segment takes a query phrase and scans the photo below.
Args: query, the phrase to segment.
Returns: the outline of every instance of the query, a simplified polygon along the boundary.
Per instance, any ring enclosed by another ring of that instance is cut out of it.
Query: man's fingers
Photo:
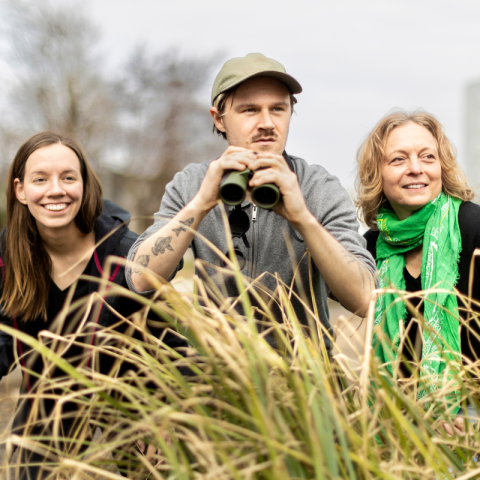
[[[280,170],[290,171],[283,157],[279,156],[272,156],[265,157],[258,157],[251,163],[250,168],[253,170],[258,170],[264,168],[269,168],[267,167],[274,168]]]
[[[278,184],[279,174],[269,169],[268,170],[260,171],[256,172],[250,181],[248,186],[252,187],[259,186],[268,183],[273,183]]]
[[[218,168],[222,170],[234,169],[237,170],[242,170],[246,167],[249,168],[252,163],[255,159],[255,157],[253,153],[249,151],[244,151],[240,152],[233,152],[227,155],[223,155],[217,160],[216,160],[211,164],[213,168]],[[235,167],[231,167],[236,163],[238,165]]]
[[[234,160],[230,160],[226,161],[223,161],[220,165],[219,163],[218,167],[222,172],[230,170],[244,171],[247,166],[245,163],[241,163],[240,161]]]

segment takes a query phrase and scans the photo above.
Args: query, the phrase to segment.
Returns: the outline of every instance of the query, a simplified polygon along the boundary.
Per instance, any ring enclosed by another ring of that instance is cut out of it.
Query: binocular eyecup
[[[242,171],[229,171],[224,173],[219,190],[219,195],[225,204],[232,206],[240,205],[246,196],[247,185],[254,172],[250,171],[248,168]],[[252,188],[252,199],[255,204],[261,208],[266,209],[271,209],[277,204],[280,199],[280,192],[278,187],[273,184],[266,184]]]

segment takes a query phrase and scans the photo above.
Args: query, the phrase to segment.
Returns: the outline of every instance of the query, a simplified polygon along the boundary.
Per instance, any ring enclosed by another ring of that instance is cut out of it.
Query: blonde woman
[[[384,363],[401,356],[402,375],[408,377],[417,368],[419,360],[423,357],[422,374],[440,378],[446,367],[447,359],[459,354],[474,361],[480,357],[480,342],[471,329],[459,328],[459,320],[455,313],[460,306],[452,287],[456,287],[462,294],[468,295],[470,266],[474,250],[480,246],[480,206],[471,202],[474,196],[457,162],[454,149],[445,134],[442,126],[434,116],[425,112],[407,113],[400,110],[385,117],[376,125],[360,148],[358,156],[358,206],[364,221],[370,229],[365,235],[368,250],[376,260],[381,286],[395,285],[398,289],[413,292],[438,286],[451,292],[433,294],[424,302],[412,297],[411,302],[430,325],[421,332],[402,302],[394,303],[395,294],[384,294],[377,301],[375,324],[392,342],[392,352],[375,336],[373,340],[376,353]],[[473,285],[473,297],[480,300],[480,283],[476,280]],[[480,279],[480,261],[474,261],[474,279]],[[428,341],[433,329],[438,333],[440,342]],[[406,338],[401,339],[400,324],[403,320],[405,326]],[[458,416],[454,426],[463,429],[463,419]],[[474,332],[480,330],[474,321],[469,325]],[[453,433],[452,429],[446,424],[446,432]],[[401,343],[405,347],[399,352]]]

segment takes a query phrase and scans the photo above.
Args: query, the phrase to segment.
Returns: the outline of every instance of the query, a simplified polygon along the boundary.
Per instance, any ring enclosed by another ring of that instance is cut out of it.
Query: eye
[[[435,155],[433,154],[426,154],[424,158],[428,161],[435,161],[436,159]]]
[[[73,176],[69,175],[65,177],[65,180],[70,181],[74,181],[77,179]]]
[[[43,183],[45,180],[45,178],[39,177],[40,178],[35,178],[33,181],[33,183]]]
[[[391,163],[399,163],[403,161],[405,159],[401,157],[396,157],[389,162]]]
[[[285,107],[277,106],[272,109],[275,112],[283,112],[285,111]]]
[[[253,113],[257,110],[253,107],[249,107],[251,108],[247,108],[242,112],[247,113]]]

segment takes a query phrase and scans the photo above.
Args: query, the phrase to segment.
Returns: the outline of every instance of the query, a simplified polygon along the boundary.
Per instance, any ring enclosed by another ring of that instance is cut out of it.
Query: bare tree
[[[208,98],[206,83],[211,77],[217,56],[205,59],[183,57],[175,51],[159,54],[150,54],[145,47],[137,47],[123,67],[116,71],[115,81],[109,80],[103,69],[104,62],[96,51],[99,33],[78,3],[58,5],[46,0],[9,0],[0,7],[8,10],[1,21],[13,50],[9,63],[14,71],[12,86],[1,101],[0,106],[9,115],[0,115],[0,155],[4,155],[5,164],[10,162],[14,151],[31,134],[48,129],[71,134],[83,144],[91,161],[102,179],[105,195],[136,215],[151,215],[157,211],[166,185],[177,171],[189,163],[214,158],[223,148],[220,141],[211,134],[211,119],[208,112],[208,102],[198,100],[203,92],[203,98]],[[141,231],[150,223],[146,221],[133,224],[136,230]]]
[[[114,108],[108,83],[103,79],[98,56],[94,54],[99,35],[97,30],[83,14],[80,5],[54,6],[46,0],[35,1],[11,0],[8,4],[8,19],[7,32],[13,50],[12,65],[15,72],[16,84],[9,94],[10,120],[9,128],[23,138],[38,131],[49,129],[73,135],[84,145],[93,163],[99,165],[102,148],[112,127]]]
[[[177,51],[166,53],[149,55],[145,47],[138,47],[133,53],[126,65],[124,73],[116,87],[115,94],[120,109],[118,135],[111,151],[118,155],[116,163],[123,164],[123,174],[130,179],[124,187],[130,194],[130,210],[136,214],[151,215],[158,210],[166,184],[173,178],[174,174],[190,163],[208,160],[217,156],[223,147],[220,141],[212,136],[211,129],[212,121],[208,111],[209,107],[207,101],[199,101],[200,93],[205,90],[206,82],[212,75],[212,68],[217,61],[217,56],[205,59],[182,58]],[[143,224],[144,228],[149,222]]]

